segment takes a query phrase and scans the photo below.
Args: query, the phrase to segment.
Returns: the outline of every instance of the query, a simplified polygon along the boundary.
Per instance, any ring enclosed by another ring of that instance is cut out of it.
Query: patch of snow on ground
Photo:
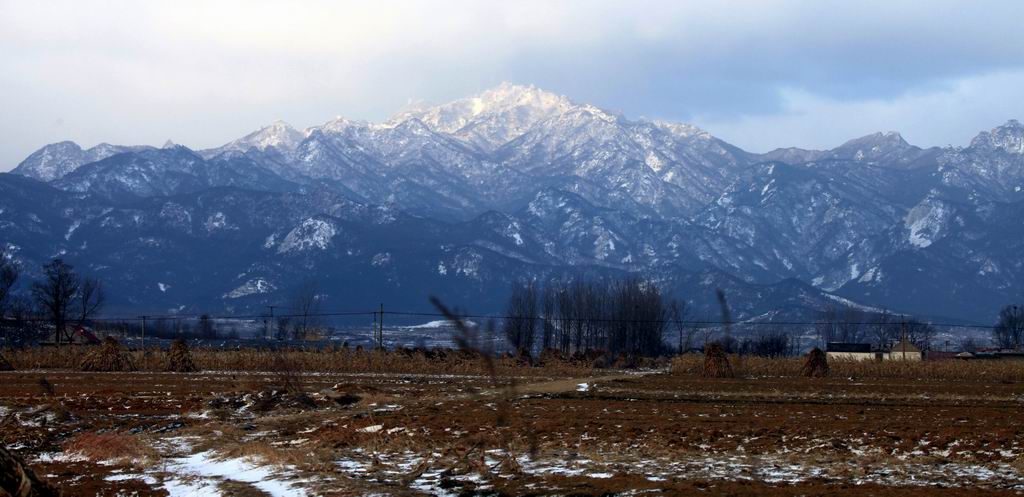
[[[276,478],[271,469],[265,466],[258,466],[249,461],[237,458],[217,460],[214,453],[209,451],[194,454],[184,457],[171,459],[167,464],[166,470],[174,475],[231,480],[248,483],[262,491],[274,497],[304,497],[308,494],[304,489],[294,487],[292,482]],[[197,485],[193,482],[190,490],[200,490],[205,492],[206,485]],[[172,486],[182,484],[182,480],[172,480]],[[165,490],[170,491],[165,480]],[[208,495],[219,495],[215,492]],[[184,495],[198,495],[193,493]]]

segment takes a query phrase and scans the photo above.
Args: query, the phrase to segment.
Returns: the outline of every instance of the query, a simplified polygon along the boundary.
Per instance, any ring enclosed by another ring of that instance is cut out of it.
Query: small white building
[[[892,360],[921,361],[923,357],[922,352],[913,344],[906,340],[902,340],[892,346],[888,351],[878,350],[872,350],[871,344],[832,342],[828,343],[826,349],[826,355],[829,360],[854,360],[858,361],[873,360],[879,361]]]
[[[886,359],[891,360],[921,361],[923,357],[922,352],[915,345],[910,342],[902,339],[901,341],[893,345],[887,355]]]
[[[829,342],[826,347],[826,356],[828,360],[854,360],[858,361],[873,360],[882,360],[881,352],[872,351],[870,344],[858,343]]]

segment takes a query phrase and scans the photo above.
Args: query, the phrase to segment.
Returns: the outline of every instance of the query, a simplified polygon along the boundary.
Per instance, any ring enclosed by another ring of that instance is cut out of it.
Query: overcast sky
[[[909,142],[922,146],[966,144],[975,133],[1024,116],[1024,1],[702,1],[578,1],[315,2],[205,1],[124,2],[0,0],[0,171],[9,169],[45,143],[71,139],[86,147],[100,142],[159,145],[169,139],[196,149],[219,145],[279,118],[301,128],[342,116],[379,122],[412,101],[445,102],[506,82],[527,83],[634,117],[659,118],[693,123],[746,150],[760,152],[783,146],[826,148],[874,131],[899,130]]]

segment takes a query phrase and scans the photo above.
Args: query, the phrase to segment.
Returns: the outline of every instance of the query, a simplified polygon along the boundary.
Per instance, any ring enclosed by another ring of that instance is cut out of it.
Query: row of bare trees
[[[666,298],[655,284],[639,278],[593,281],[578,278],[541,286],[531,282],[514,287],[508,302],[503,331],[511,346],[521,354],[529,354],[539,349],[554,349],[566,354],[588,351],[600,351],[612,354],[657,355],[667,350],[661,338],[671,324],[681,322],[685,311],[685,303]],[[684,332],[680,328],[680,342]]]
[[[71,327],[84,325],[101,309],[105,301],[104,288],[98,279],[79,275],[71,265],[58,258],[44,265],[42,269],[43,276],[41,280],[32,283],[29,297],[14,295],[13,291],[20,276],[19,267],[5,254],[0,252],[0,321],[4,329],[4,339],[7,345],[23,345],[28,342],[44,339],[47,333],[37,325],[44,321],[52,326],[53,339],[57,344],[72,340],[73,331]]]
[[[861,343],[869,343],[881,349],[899,340],[907,340],[923,351],[930,350],[936,331],[931,324],[909,316],[892,314],[886,311],[878,312],[869,312],[855,308],[827,306],[819,314],[813,328],[819,344],[824,345],[830,342]]]

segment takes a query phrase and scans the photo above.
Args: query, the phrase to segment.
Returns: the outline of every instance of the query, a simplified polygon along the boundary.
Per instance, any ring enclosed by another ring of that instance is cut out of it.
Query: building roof
[[[871,351],[871,345],[864,343],[829,342],[827,345],[827,352],[841,352],[870,353]]]

